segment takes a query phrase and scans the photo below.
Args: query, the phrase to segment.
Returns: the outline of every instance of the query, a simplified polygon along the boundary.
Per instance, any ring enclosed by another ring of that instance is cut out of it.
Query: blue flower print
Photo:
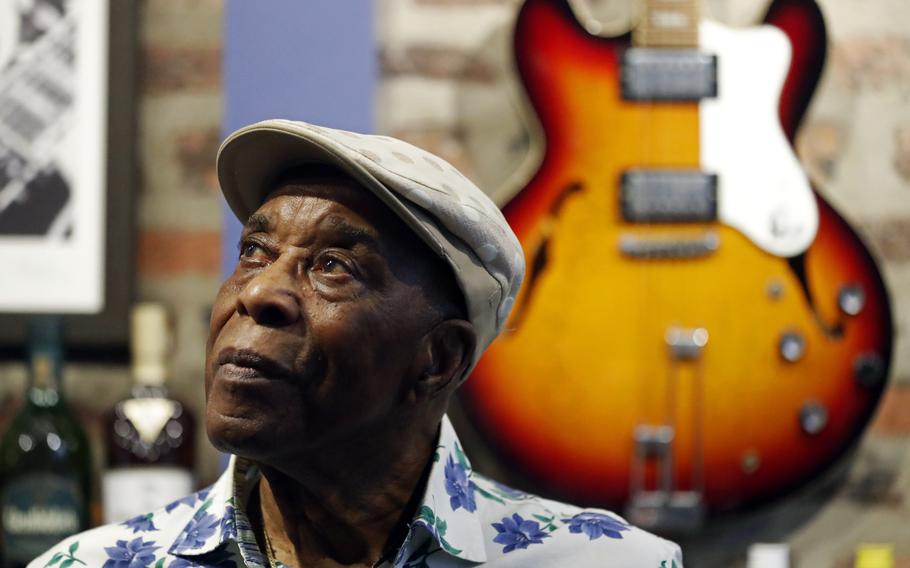
[[[195,493],[188,495],[165,506],[165,512],[170,513],[180,505],[186,505],[192,507],[195,503],[200,502],[205,500],[211,488],[206,488]]]
[[[476,508],[473,483],[468,479],[466,469],[460,463],[456,463],[451,455],[450,455],[444,469],[445,483],[446,491],[450,497],[450,505],[453,511],[457,510],[462,507],[469,512],[474,512]]]
[[[616,539],[620,539],[624,536],[620,532],[630,530],[628,525],[606,514],[593,512],[582,512],[568,519],[563,519],[563,522],[568,524],[570,533],[582,533],[588,536],[589,540],[594,540],[602,536],[606,536]]]
[[[551,536],[542,531],[538,522],[522,518],[519,514],[515,513],[510,517],[504,517],[500,523],[492,523],[492,526],[496,529],[499,534],[494,538],[494,542],[505,545],[503,549],[503,553],[508,553],[516,549],[525,549],[532,544],[538,544],[542,543],[542,539]]]
[[[120,524],[132,530],[134,534],[140,532],[149,532],[158,530],[153,521],[153,513],[147,513],[149,514],[140,515],[127,520]]]
[[[211,514],[206,513],[201,516],[197,514],[184,529],[175,543],[173,549],[193,549],[202,546],[215,532],[220,527],[220,520]]]
[[[154,551],[160,547],[155,545],[155,541],[144,541],[141,536],[128,542],[125,540],[117,540],[115,547],[105,547],[105,551],[109,558],[104,564],[102,568],[147,568],[155,559],[155,555]]]

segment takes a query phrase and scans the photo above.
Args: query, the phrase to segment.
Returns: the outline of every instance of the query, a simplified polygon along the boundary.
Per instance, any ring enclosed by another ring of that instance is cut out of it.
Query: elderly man
[[[523,253],[495,204],[450,165],[435,156],[393,138],[359,134],[274,119],[232,133],[219,150],[218,175],[227,201],[244,224],[236,268],[221,288],[213,308],[206,360],[206,427],[215,446],[236,456],[215,485],[149,514],[70,537],[30,566],[146,567],[323,566],[566,566],[681,567],[679,547],[635,528],[609,512],[575,507],[513,490],[474,473],[445,414],[451,396],[504,324],[523,275]]]

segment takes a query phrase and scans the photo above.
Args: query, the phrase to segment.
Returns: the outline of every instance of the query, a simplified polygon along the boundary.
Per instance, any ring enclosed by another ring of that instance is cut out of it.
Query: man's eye
[[[264,255],[265,252],[262,246],[254,241],[242,241],[239,246],[240,258],[251,259]]]
[[[347,274],[351,272],[343,261],[333,257],[324,256],[315,264],[315,268],[319,271],[328,274]]]

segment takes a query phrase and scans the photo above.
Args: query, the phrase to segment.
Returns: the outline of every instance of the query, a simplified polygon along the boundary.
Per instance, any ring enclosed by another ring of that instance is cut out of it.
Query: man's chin
[[[276,453],[276,446],[280,437],[276,431],[263,423],[261,419],[241,416],[227,415],[208,409],[206,415],[206,429],[208,437],[215,448],[221,451],[252,459],[261,459]]]

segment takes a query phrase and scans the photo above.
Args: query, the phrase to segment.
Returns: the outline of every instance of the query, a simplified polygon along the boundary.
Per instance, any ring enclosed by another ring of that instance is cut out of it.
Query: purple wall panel
[[[263,1],[227,0],[225,8],[224,84],[225,105],[224,134],[250,123],[269,118],[299,119],[329,126],[361,131],[373,131],[373,104],[377,73],[377,62],[374,39],[374,3],[370,0],[267,0]],[[223,204],[225,222],[223,232],[222,267],[225,275],[233,269],[241,226]]]

